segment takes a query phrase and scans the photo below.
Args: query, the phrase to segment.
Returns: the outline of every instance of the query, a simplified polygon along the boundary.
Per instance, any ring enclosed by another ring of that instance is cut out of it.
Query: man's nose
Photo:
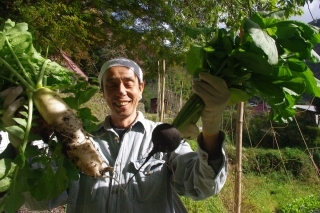
[[[119,88],[119,93],[123,95],[127,94],[126,93],[126,88],[124,84],[122,82],[121,84],[120,82],[119,86],[118,90]]]

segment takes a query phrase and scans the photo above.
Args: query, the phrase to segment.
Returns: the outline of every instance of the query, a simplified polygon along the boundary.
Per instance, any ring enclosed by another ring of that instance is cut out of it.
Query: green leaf
[[[190,49],[187,54],[187,59],[186,64],[188,73],[192,75],[195,73],[198,68],[202,68],[203,64],[203,47],[198,45],[191,45]]]
[[[301,77],[287,76],[283,76],[285,77],[280,77],[276,78],[273,82],[273,84],[277,85],[280,87],[288,89],[292,91],[298,95],[302,95],[305,91],[305,83],[304,79],[300,78]],[[287,92],[289,92],[288,90]],[[293,96],[293,93],[292,94]]]
[[[0,212],[2,210],[6,212],[10,212],[14,213],[18,211],[18,210],[24,203],[24,197],[22,196],[22,192],[24,192],[28,190],[27,178],[30,176],[30,171],[28,166],[25,167],[19,170],[19,167],[15,167],[16,171],[14,172],[19,172],[15,176],[15,180],[14,184],[10,184],[10,186],[7,192],[3,198],[0,203]]]
[[[210,37],[212,33],[216,31],[216,28],[210,27],[194,28],[190,27],[186,27],[185,30],[186,35],[194,39],[196,39],[200,36],[204,36],[206,40]]]
[[[311,50],[311,59],[310,57],[311,62],[316,63],[320,63],[320,56],[317,54],[318,53],[313,50]]]
[[[81,120],[84,126],[84,128],[87,132],[91,132],[91,131],[96,129],[97,125],[94,123],[97,123],[99,120],[92,114],[91,109],[90,109],[86,107],[79,109],[77,112],[78,117],[82,119]]]
[[[68,172],[66,168],[61,165],[62,166],[59,166],[57,171],[56,172],[54,176],[55,179],[54,184],[54,191],[50,194],[53,194],[50,196],[54,197],[58,196],[60,194],[68,188],[70,184],[70,180],[67,174],[68,174]]]
[[[304,39],[309,41],[314,44],[316,43],[320,43],[320,39],[319,28],[303,22],[294,20],[282,20],[276,23],[276,24],[281,26],[283,27],[286,25],[290,24],[296,25],[301,33],[301,34]]]
[[[318,85],[318,81],[314,76],[313,72],[307,67],[307,70],[304,72],[292,72],[292,75],[298,77],[300,77],[305,80],[304,81],[306,85],[306,89],[305,92],[310,95],[318,97],[320,97],[320,87]]]
[[[26,119],[18,118],[13,118],[14,121],[20,125],[25,128],[27,124],[27,123]]]
[[[266,28],[266,30],[270,36],[275,36],[279,39],[287,39],[293,37],[297,30],[297,26],[289,23],[284,26],[278,25],[272,25],[272,27],[270,27]]]
[[[24,138],[25,132],[21,127],[17,126],[11,126],[9,127],[4,128],[8,131],[8,133],[13,135],[21,139],[22,141]]]
[[[311,51],[313,47],[313,45],[309,42],[305,40],[301,37],[296,35],[294,37],[286,39],[282,39],[277,41],[278,45],[290,52],[295,53],[299,53],[301,59],[309,58],[311,54]]]
[[[243,23],[244,30],[250,34],[254,42],[257,47],[261,48],[268,57],[268,62],[271,64],[277,64],[278,62],[278,54],[276,45],[274,39],[272,38],[265,32],[259,27],[259,25],[247,18],[244,19],[244,25]]]
[[[273,24],[278,21],[278,19],[268,16],[263,16],[261,13],[257,12],[255,14],[254,12],[250,18],[250,20],[251,20],[256,23],[261,27],[259,28],[266,29],[269,25]]]
[[[240,76],[233,76],[228,77],[226,81],[229,87],[233,85],[238,85],[243,83],[247,81],[251,78],[251,73],[248,73],[242,76],[238,75]]]
[[[220,73],[221,73],[221,75],[228,77],[238,77],[234,72],[234,70],[232,69],[227,68],[223,68]],[[249,75],[251,74],[249,73],[248,73]]]
[[[293,94],[291,90],[289,90],[285,89],[285,100],[288,106],[293,107],[294,107],[294,106],[297,101],[301,96],[300,96]]]
[[[26,158],[32,160],[30,159],[35,159],[39,160],[39,156],[41,155],[41,150],[38,150],[40,149],[36,146],[30,145],[31,144],[27,145],[25,152],[25,156]]]
[[[79,178],[79,170],[75,165],[75,164],[71,162],[72,161],[67,158],[64,158],[63,165],[66,170],[67,174],[67,175],[71,181],[77,181]]]
[[[14,22],[9,19],[5,22],[3,29],[3,31],[7,31],[14,27],[15,26],[15,22]]]
[[[274,107],[271,107],[270,114],[270,119],[275,121],[279,123],[287,123],[293,120],[293,116],[295,115],[296,111],[296,110],[292,108],[288,108],[282,109]]]
[[[16,165],[13,161],[12,159],[11,159],[4,158],[0,160],[0,180],[8,176],[12,175],[16,166]]]
[[[230,100],[228,104],[228,105],[232,105],[238,102],[244,102],[248,100],[250,97],[251,99],[251,95],[250,95],[244,91],[240,89],[236,88],[229,88],[230,96]]]
[[[83,91],[78,94],[79,95],[78,97],[78,101],[80,105],[85,103],[91,99],[99,90],[99,88],[98,87],[94,87],[94,88],[87,89]]]
[[[264,80],[257,79],[253,79],[252,78],[251,83],[260,93],[264,94],[265,97],[273,97],[277,96],[282,98],[280,98],[281,100],[284,95],[283,94],[283,89],[278,86],[274,84],[273,84],[272,80],[271,82],[266,79]]]
[[[79,108],[80,107],[78,101],[74,98],[76,97],[64,97],[63,100],[68,106],[72,109],[78,110]]]
[[[287,61],[288,65],[290,69],[291,70],[297,72],[303,72],[307,70],[308,68],[308,67],[305,62],[295,58],[289,58]]]
[[[258,55],[254,53],[248,52],[235,52],[233,56],[237,59],[242,66],[249,71],[262,74],[264,75],[268,75],[270,74],[272,70],[272,66],[268,63],[267,59],[262,56]]]
[[[26,111],[19,111],[19,115],[20,114],[26,118],[28,118],[29,115],[28,114]]]
[[[54,189],[54,184],[51,183],[54,181],[55,181],[54,171],[49,167],[44,168],[46,169],[38,169],[34,171],[38,174],[37,177],[37,181],[32,183],[34,184],[30,190],[30,192],[35,199],[40,200],[47,199],[51,197],[51,194]]]
[[[71,180],[78,180],[78,175],[79,171],[74,168],[76,166],[70,167],[71,166],[65,167],[65,161],[68,160],[64,157],[60,158],[56,159],[55,163],[56,167],[51,166],[51,164],[47,164],[45,168],[40,168],[36,170],[37,175],[36,179],[33,179],[31,183],[32,187],[30,191],[33,197],[38,200],[42,200],[45,199],[50,200],[58,196],[70,186]]]
[[[5,40],[6,38],[4,33],[2,32],[0,32],[0,49],[4,49],[3,48],[5,44]]]
[[[223,33],[222,38],[224,49],[225,49],[227,53],[231,53],[233,50],[232,42],[229,36],[228,36],[224,34]]]
[[[4,192],[8,190],[10,186],[12,179],[8,177],[5,177],[1,179],[0,182],[0,192]]]
[[[198,28],[186,27],[185,32],[188,36],[194,39],[195,39],[200,35],[202,34],[202,30]]]
[[[2,200],[0,202],[0,209],[1,213],[3,211],[7,213],[16,213],[24,203],[25,201],[24,197],[23,196],[20,192],[14,192],[10,194],[8,193],[6,193]]]

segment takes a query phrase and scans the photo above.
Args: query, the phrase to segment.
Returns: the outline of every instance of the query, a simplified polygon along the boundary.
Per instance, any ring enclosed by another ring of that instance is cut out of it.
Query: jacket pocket
[[[151,158],[145,165],[141,166],[144,162],[144,160],[141,161],[131,162],[136,170],[136,171],[140,168],[139,172],[137,172],[131,181],[128,186],[129,199],[133,202],[142,203],[157,203],[161,201],[160,197],[167,197],[162,195],[166,195],[167,187],[167,167],[164,160],[154,159],[156,158]]]

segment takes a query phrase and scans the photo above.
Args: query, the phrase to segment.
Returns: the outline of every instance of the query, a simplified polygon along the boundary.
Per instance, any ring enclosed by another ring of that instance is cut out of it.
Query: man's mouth
[[[130,103],[130,101],[122,101],[120,102],[115,102],[115,105],[120,106],[124,106]]]

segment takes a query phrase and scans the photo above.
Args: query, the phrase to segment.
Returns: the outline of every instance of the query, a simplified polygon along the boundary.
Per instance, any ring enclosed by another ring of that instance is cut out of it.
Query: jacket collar
[[[137,110],[138,115],[137,115],[136,119],[129,128],[131,129],[134,126],[138,123],[141,123],[143,126],[145,130],[146,125],[145,122],[146,120],[142,112],[138,111]],[[99,130],[103,127],[105,130],[110,131],[113,129],[113,128],[110,121],[110,115],[109,115],[105,118],[104,122],[103,122],[98,126],[97,130]]]

